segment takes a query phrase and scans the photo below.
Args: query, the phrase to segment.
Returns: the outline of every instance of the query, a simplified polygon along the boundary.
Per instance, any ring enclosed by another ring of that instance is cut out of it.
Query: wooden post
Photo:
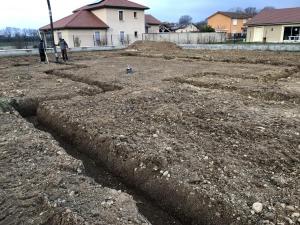
[[[51,33],[53,45],[53,47],[55,55],[56,62],[58,62],[58,55],[56,46],[54,36],[54,30],[53,23],[52,12],[51,7],[50,0],[47,0],[48,7],[49,13],[50,23],[51,29]]]

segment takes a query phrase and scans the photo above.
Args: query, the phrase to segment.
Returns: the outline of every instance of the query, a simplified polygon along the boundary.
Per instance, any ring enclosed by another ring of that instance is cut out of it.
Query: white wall
[[[142,40],[142,34],[145,33],[145,17],[144,10],[138,10],[118,9],[114,9],[106,8],[104,9],[100,9],[92,11],[93,13],[109,26],[108,33],[108,39],[113,42],[112,45],[118,45],[120,38],[120,32],[123,31],[125,32],[125,39],[129,38],[128,42],[131,43],[137,40]],[[122,21],[119,20],[119,11],[123,11],[124,20]],[[137,12],[137,18],[134,18],[134,12]],[[136,31],[138,35],[137,39],[134,35]]]
[[[106,42],[106,30],[102,29],[102,30],[92,30],[81,29],[83,30],[78,29],[74,30],[69,29],[67,30],[63,30],[55,31],[54,33],[55,39],[55,43],[58,44],[58,32],[61,32],[62,36],[62,38],[66,41],[70,48],[79,47],[93,47],[98,44],[102,45],[102,43]],[[96,43],[94,38],[95,32],[100,32],[100,43]],[[75,46],[74,43],[79,43],[79,46]]]
[[[189,25],[185,28],[176,30],[175,32],[177,33],[190,32],[195,32],[199,31],[197,27],[195,25],[191,24]]]
[[[253,27],[249,27],[247,31],[247,41],[250,42],[263,42],[263,38],[266,38],[266,42],[273,43],[281,43],[285,41],[283,41],[284,31],[284,27],[295,26],[300,26],[300,25],[276,25],[272,26],[265,26]]]
[[[170,33],[144,34],[144,40],[151,41],[166,41],[173,42],[179,44],[191,44],[210,43],[216,43],[225,42],[226,38],[226,33],[194,33],[196,32],[191,33],[187,32],[188,33]]]
[[[159,33],[159,30],[160,26],[158,25],[148,25],[148,33]]]

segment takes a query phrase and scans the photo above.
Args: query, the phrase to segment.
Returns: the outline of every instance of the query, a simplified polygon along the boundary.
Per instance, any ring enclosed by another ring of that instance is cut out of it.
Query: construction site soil
[[[300,224],[300,53],[243,51],[217,51],[183,50],[169,43],[137,42],[124,51],[72,53],[68,64],[39,64],[35,57],[22,57],[0,58],[0,188],[0,224],[162,224],[222,225],[267,224]],[[128,67],[132,68],[132,73],[126,73]]]

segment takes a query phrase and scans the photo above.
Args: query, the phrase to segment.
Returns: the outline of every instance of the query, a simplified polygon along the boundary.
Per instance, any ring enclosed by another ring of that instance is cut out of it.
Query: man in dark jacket
[[[63,60],[66,61],[68,60],[67,49],[68,49],[68,45],[64,39],[60,38],[59,40],[59,44],[58,45],[60,46]]]
[[[44,42],[41,38],[39,45],[39,49],[40,59],[42,63],[45,63],[46,59],[45,48]]]

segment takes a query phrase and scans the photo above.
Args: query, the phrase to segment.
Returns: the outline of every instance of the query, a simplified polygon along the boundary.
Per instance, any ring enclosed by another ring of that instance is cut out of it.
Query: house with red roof
[[[271,9],[264,10],[257,15],[251,20],[247,24],[248,28],[247,33],[247,42],[268,42],[272,43],[293,42],[300,42],[300,7],[295,8]]]
[[[147,7],[128,0],[102,0],[96,3],[90,4],[74,10],[72,14],[59,20],[54,23],[54,34],[55,42],[58,43],[59,38],[64,38],[70,47],[89,47],[105,45],[115,45],[113,46],[128,44],[142,39],[142,34],[148,31],[155,32],[159,32],[159,27],[160,21],[150,15],[145,15],[145,10],[150,9]],[[42,32],[46,33],[50,31],[50,25],[39,28]]]
[[[146,14],[145,16],[146,28],[146,33],[159,33],[160,25],[162,24],[161,21],[160,21],[151,15],[150,14]]]

